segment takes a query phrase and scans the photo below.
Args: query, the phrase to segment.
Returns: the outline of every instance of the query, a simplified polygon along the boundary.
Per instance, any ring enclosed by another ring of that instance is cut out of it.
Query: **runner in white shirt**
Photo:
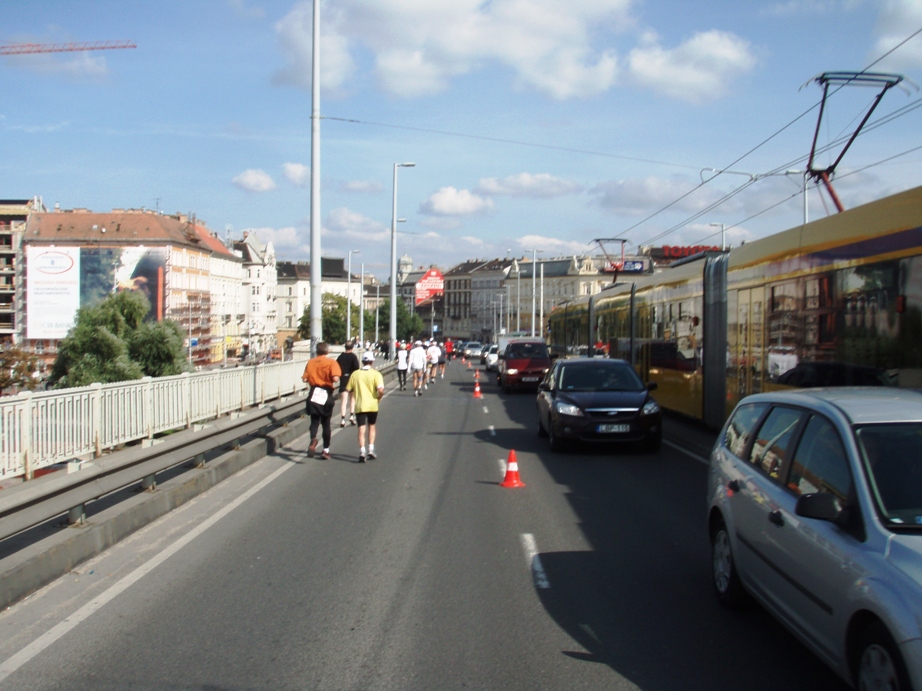
[[[436,378],[439,359],[441,355],[441,350],[435,341],[433,341],[426,351],[429,365],[428,382],[430,383],[434,383]]]
[[[421,341],[416,341],[408,356],[408,366],[413,378],[414,396],[421,396],[425,382],[425,372],[427,364],[427,356]]]

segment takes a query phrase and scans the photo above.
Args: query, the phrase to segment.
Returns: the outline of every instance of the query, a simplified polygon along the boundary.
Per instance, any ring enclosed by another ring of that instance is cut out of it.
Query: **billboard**
[[[64,337],[73,324],[76,312],[80,305],[80,249],[76,247],[49,247],[26,245],[27,270],[26,274],[28,303],[26,325],[28,339],[59,339]]]
[[[63,339],[74,322],[78,308],[96,305],[111,293],[122,290],[133,290],[143,293],[152,305],[146,319],[160,321],[165,317],[167,249],[162,248],[126,247],[90,248],[68,247],[51,247],[26,245],[27,269],[27,339]]]
[[[415,289],[415,304],[418,305],[422,302],[432,297],[442,293],[444,289],[444,278],[440,271],[436,269],[429,269],[416,284]]]

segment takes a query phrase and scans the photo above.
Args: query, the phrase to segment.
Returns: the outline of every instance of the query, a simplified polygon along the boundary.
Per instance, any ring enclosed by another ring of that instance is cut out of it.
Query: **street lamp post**
[[[721,230],[721,249],[722,251],[726,250],[725,235],[725,223],[712,222],[709,226],[716,227],[720,226]]]
[[[375,329],[375,342],[380,344],[379,329],[380,298],[380,283],[376,283],[376,300]]]
[[[347,299],[346,342],[350,341],[352,337],[351,330],[351,309],[352,305],[351,298],[351,258],[354,253],[360,252],[360,250],[348,250],[348,257],[347,282]]]
[[[393,190],[392,213],[391,236],[390,277],[389,344],[387,352],[390,359],[394,359],[396,355],[397,327],[397,244],[396,238],[397,214],[397,168],[402,167],[415,167],[415,163],[394,163],[393,172]]]
[[[521,305],[520,297],[521,289],[521,264],[516,260],[517,276],[516,291],[517,295],[516,312],[516,331],[517,333],[521,331],[520,319]]]
[[[365,344],[364,335],[364,261],[361,264],[361,281],[359,305],[360,309],[359,320],[359,329],[360,333],[359,338],[361,347],[364,353],[364,342]]]
[[[536,288],[537,274],[536,267],[537,269],[536,257],[538,252],[542,252],[543,250],[533,249],[532,279],[532,299],[531,322],[531,336],[534,337],[537,335],[536,322],[536,297],[537,293]]]

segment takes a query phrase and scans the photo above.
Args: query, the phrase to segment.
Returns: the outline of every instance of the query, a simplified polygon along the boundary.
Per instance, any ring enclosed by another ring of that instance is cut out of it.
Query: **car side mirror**
[[[550,353],[549,358],[552,360],[557,359],[559,356],[559,354],[555,352],[554,353]]]
[[[542,381],[539,385],[539,390],[546,391],[550,391],[551,388],[549,383],[547,382]]]
[[[839,500],[834,494],[826,492],[804,494],[799,497],[795,506],[795,514],[803,517],[835,522],[839,519],[843,509]]]
[[[656,382],[651,382],[647,384],[647,390],[650,391],[656,390],[658,387],[658,383]]]

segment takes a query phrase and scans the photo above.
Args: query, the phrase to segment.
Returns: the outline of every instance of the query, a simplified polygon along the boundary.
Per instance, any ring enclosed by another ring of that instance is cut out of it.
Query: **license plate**
[[[630,431],[630,425],[626,424],[600,424],[597,428],[597,433],[625,433]]]
[[[523,377],[522,380],[524,382],[535,382],[539,381],[540,377]]]

